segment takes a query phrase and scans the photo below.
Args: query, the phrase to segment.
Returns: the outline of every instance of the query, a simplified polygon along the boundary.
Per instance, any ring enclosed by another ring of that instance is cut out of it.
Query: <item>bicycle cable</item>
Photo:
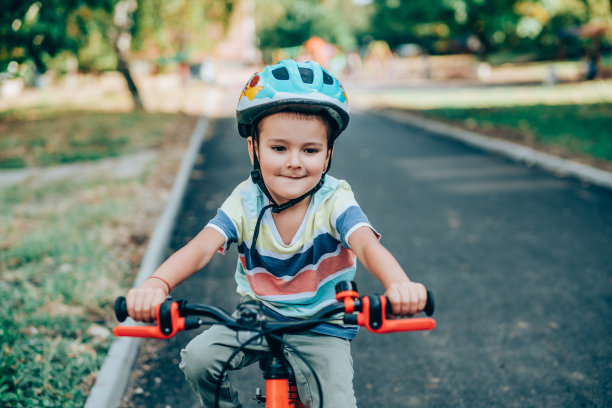
[[[215,391],[215,408],[219,408],[219,401],[221,389],[221,382],[229,370],[231,362],[241,351],[245,350],[248,345],[258,339],[267,336],[274,338],[290,348],[306,365],[313,374],[317,386],[317,390],[320,398],[319,408],[323,408],[323,393],[321,384],[319,378],[311,364],[308,361],[295,347],[281,337],[272,333],[278,331],[282,331],[282,329],[276,328],[267,330],[258,333],[245,342],[235,350],[224,364],[219,376]],[[325,321],[329,321],[329,319],[325,319]]]

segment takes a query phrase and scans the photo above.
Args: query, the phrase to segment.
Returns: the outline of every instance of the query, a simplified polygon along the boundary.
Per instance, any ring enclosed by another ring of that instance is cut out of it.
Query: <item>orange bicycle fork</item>
[[[279,339],[268,337],[267,339],[270,351],[270,356],[264,365],[265,391],[265,396],[257,395],[254,398],[259,402],[265,402],[265,408],[303,408],[304,406],[299,400],[296,384],[289,379],[293,379],[293,372],[283,353],[283,344]]]

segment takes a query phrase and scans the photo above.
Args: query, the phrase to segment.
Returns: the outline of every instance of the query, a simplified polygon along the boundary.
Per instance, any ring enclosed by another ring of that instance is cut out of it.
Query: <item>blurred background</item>
[[[285,58],[317,61],[343,79],[353,106],[407,110],[568,155],[579,155],[584,161],[610,160],[610,142],[601,141],[601,125],[598,121],[578,129],[579,135],[570,135],[562,119],[570,113],[574,120],[583,121],[592,115],[610,116],[612,17],[609,0],[443,0],[433,1],[367,0],[285,1],[247,0],[235,1],[205,0],[3,1],[0,43],[0,118],[7,121],[19,108],[59,106],[95,110],[201,113],[204,91],[244,83],[255,69]],[[72,161],[70,157],[58,157],[46,141],[33,141],[34,147],[6,140],[0,153],[0,168],[16,168],[56,161]],[[82,157],[114,155],[119,148],[117,140],[109,146],[94,146]]]
[[[131,287],[150,236],[161,213],[193,131],[200,117],[232,117],[241,88],[255,70],[281,59],[316,60],[343,81],[352,108],[358,110],[404,112],[424,116],[612,171],[612,17],[611,0],[238,0],[0,0],[0,311],[0,406],[82,406],[112,340],[109,329],[114,323],[109,311],[114,298]]]

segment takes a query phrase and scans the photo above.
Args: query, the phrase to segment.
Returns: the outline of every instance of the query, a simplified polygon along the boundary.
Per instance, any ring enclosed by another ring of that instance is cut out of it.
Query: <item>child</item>
[[[251,178],[239,184],[205,228],[190,242],[164,262],[140,288],[129,290],[127,297],[128,313],[136,320],[151,321],[155,315],[154,308],[170,293],[171,289],[205,266],[219,248],[223,254],[233,241],[238,245],[239,257],[235,274],[239,293],[245,298],[262,302],[267,316],[273,319],[284,320],[310,316],[334,301],[336,282],[353,279],[356,269],[355,256],[384,286],[395,315],[414,315],[425,308],[426,290],[422,284],[411,282],[395,259],[379,242],[379,237],[358,205],[348,184],[327,175],[332,158],[334,141],[347,126],[349,118],[346,96],[340,82],[315,62],[298,63],[292,60],[284,60],[251,77],[241,95],[236,109],[240,136],[247,138],[249,155],[254,168]],[[285,336],[312,364],[323,385],[324,407],[356,407],[352,383],[352,360],[350,354],[350,341],[356,334],[355,327],[324,323],[308,333]],[[206,407],[213,406],[215,387],[223,364],[239,345],[234,331],[217,324],[194,338],[181,353],[181,367],[189,383]],[[295,373],[300,399],[308,406],[320,406],[314,378],[301,360],[286,349],[285,354]],[[250,347],[231,362],[231,369],[239,369],[260,359],[265,355],[266,343]],[[220,407],[240,407],[238,399],[226,377],[222,386]]]

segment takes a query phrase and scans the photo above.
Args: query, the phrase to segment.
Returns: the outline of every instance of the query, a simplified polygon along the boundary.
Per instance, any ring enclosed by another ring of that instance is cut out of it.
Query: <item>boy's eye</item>
[[[315,154],[319,152],[319,150],[315,148],[308,148],[304,149],[305,152],[309,154]]]
[[[285,147],[281,146],[272,146],[272,150],[279,152],[285,151],[286,150]]]

